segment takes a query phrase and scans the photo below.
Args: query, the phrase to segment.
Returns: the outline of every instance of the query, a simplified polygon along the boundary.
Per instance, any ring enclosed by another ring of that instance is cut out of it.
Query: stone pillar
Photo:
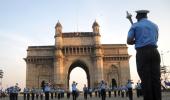
[[[92,26],[93,30],[93,34],[94,46],[94,66],[96,70],[95,71],[95,83],[93,84],[97,85],[101,80],[104,80],[103,73],[103,54],[101,49],[100,36],[101,38],[99,28],[99,24],[95,21]]]
[[[54,64],[54,81],[55,85],[57,85],[61,87],[63,87],[64,83],[64,71],[63,60],[62,45],[62,26],[59,21],[58,22],[55,27],[55,37],[54,35],[55,39],[55,55],[54,59],[55,57]]]
[[[104,80],[103,69],[103,57],[101,51],[101,49],[96,49],[95,52],[96,52],[94,60],[95,63],[94,66],[96,70],[95,71],[96,75],[95,73],[95,84],[99,83],[101,80]],[[99,54],[99,52],[100,52],[100,53]]]
[[[55,85],[62,86],[64,85],[64,79],[65,81],[64,76],[64,71],[63,60],[63,56],[59,55],[61,56],[57,55],[55,58],[54,67],[54,81]],[[58,52],[60,52],[59,50]],[[56,51],[56,53],[57,53],[57,52]]]

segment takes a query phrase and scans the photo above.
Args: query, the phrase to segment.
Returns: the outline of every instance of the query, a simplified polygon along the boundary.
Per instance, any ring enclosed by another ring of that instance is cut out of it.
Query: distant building
[[[129,59],[130,57],[127,51],[127,47],[126,44],[101,44],[100,39],[101,36],[99,30],[99,24],[95,21],[92,26],[93,32],[67,32],[69,33],[62,32],[62,26],[59,21],[55,27],[55,45],[49,46],[29,46],[27,50],[27,57],[25,58],[26,64],[26,87],[40,87],[42,81],[50,82],[52,84],[56,86],[61,86],[65,88],[69,87],[70,72],[76,67],[80,67],[84,69],[87,75],[87,78],[88,86],[93,87],[95,87],[101,80],[105,80],[110,86],[126,84],[127,80],[130,79]]]

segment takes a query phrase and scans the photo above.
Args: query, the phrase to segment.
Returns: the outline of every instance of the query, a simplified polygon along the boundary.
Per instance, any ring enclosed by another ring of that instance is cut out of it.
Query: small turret
[[[59,21],[58,21],[55,27],[55,34],[61,34],[62,32],[62,26]]]
[[[59,21],[58,21],[55,27],[55,37],[54,35],[55,40],[55,44],[56,48],[61,48],[62,46],[62,26]]]
[[[96,19],[92,26],[94,34],[95,33],[99,33],[99,27],[100,27],[98,23],[96,21]]]

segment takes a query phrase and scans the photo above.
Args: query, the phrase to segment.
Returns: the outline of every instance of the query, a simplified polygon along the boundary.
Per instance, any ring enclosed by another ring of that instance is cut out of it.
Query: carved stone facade
[[[126,84],[127,80],[130,79],[129,59],[130,57],[127,51],[127,47],[126,44],[101,44],[100,42],[100,38],[101,36],[99,30],[99,24],[95,21],[92,26],[93,32],[72,32],[66,33],[62,32],[62,26],[59,22],[56,24],[55,31],[55,45],[51,46],[29,46],[27,50],[27,57],[25,58],[26,64],[26,87],[40,87],[41,83],[43,80],[52,84],[66,88],[70,87],[69,86],[70,72],[76,67],[80,67],[84,69],[87,75],[88,86],[91,87],[95,87],[101,80],[105,80],[110,86],[113,85],[122,85]]]

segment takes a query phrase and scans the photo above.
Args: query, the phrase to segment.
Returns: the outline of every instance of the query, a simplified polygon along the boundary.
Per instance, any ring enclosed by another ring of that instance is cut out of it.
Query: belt
[[[137,50],[150,49],[154,49],[158,47],[155,45],[148,45],[141,47],[135,49]]]

